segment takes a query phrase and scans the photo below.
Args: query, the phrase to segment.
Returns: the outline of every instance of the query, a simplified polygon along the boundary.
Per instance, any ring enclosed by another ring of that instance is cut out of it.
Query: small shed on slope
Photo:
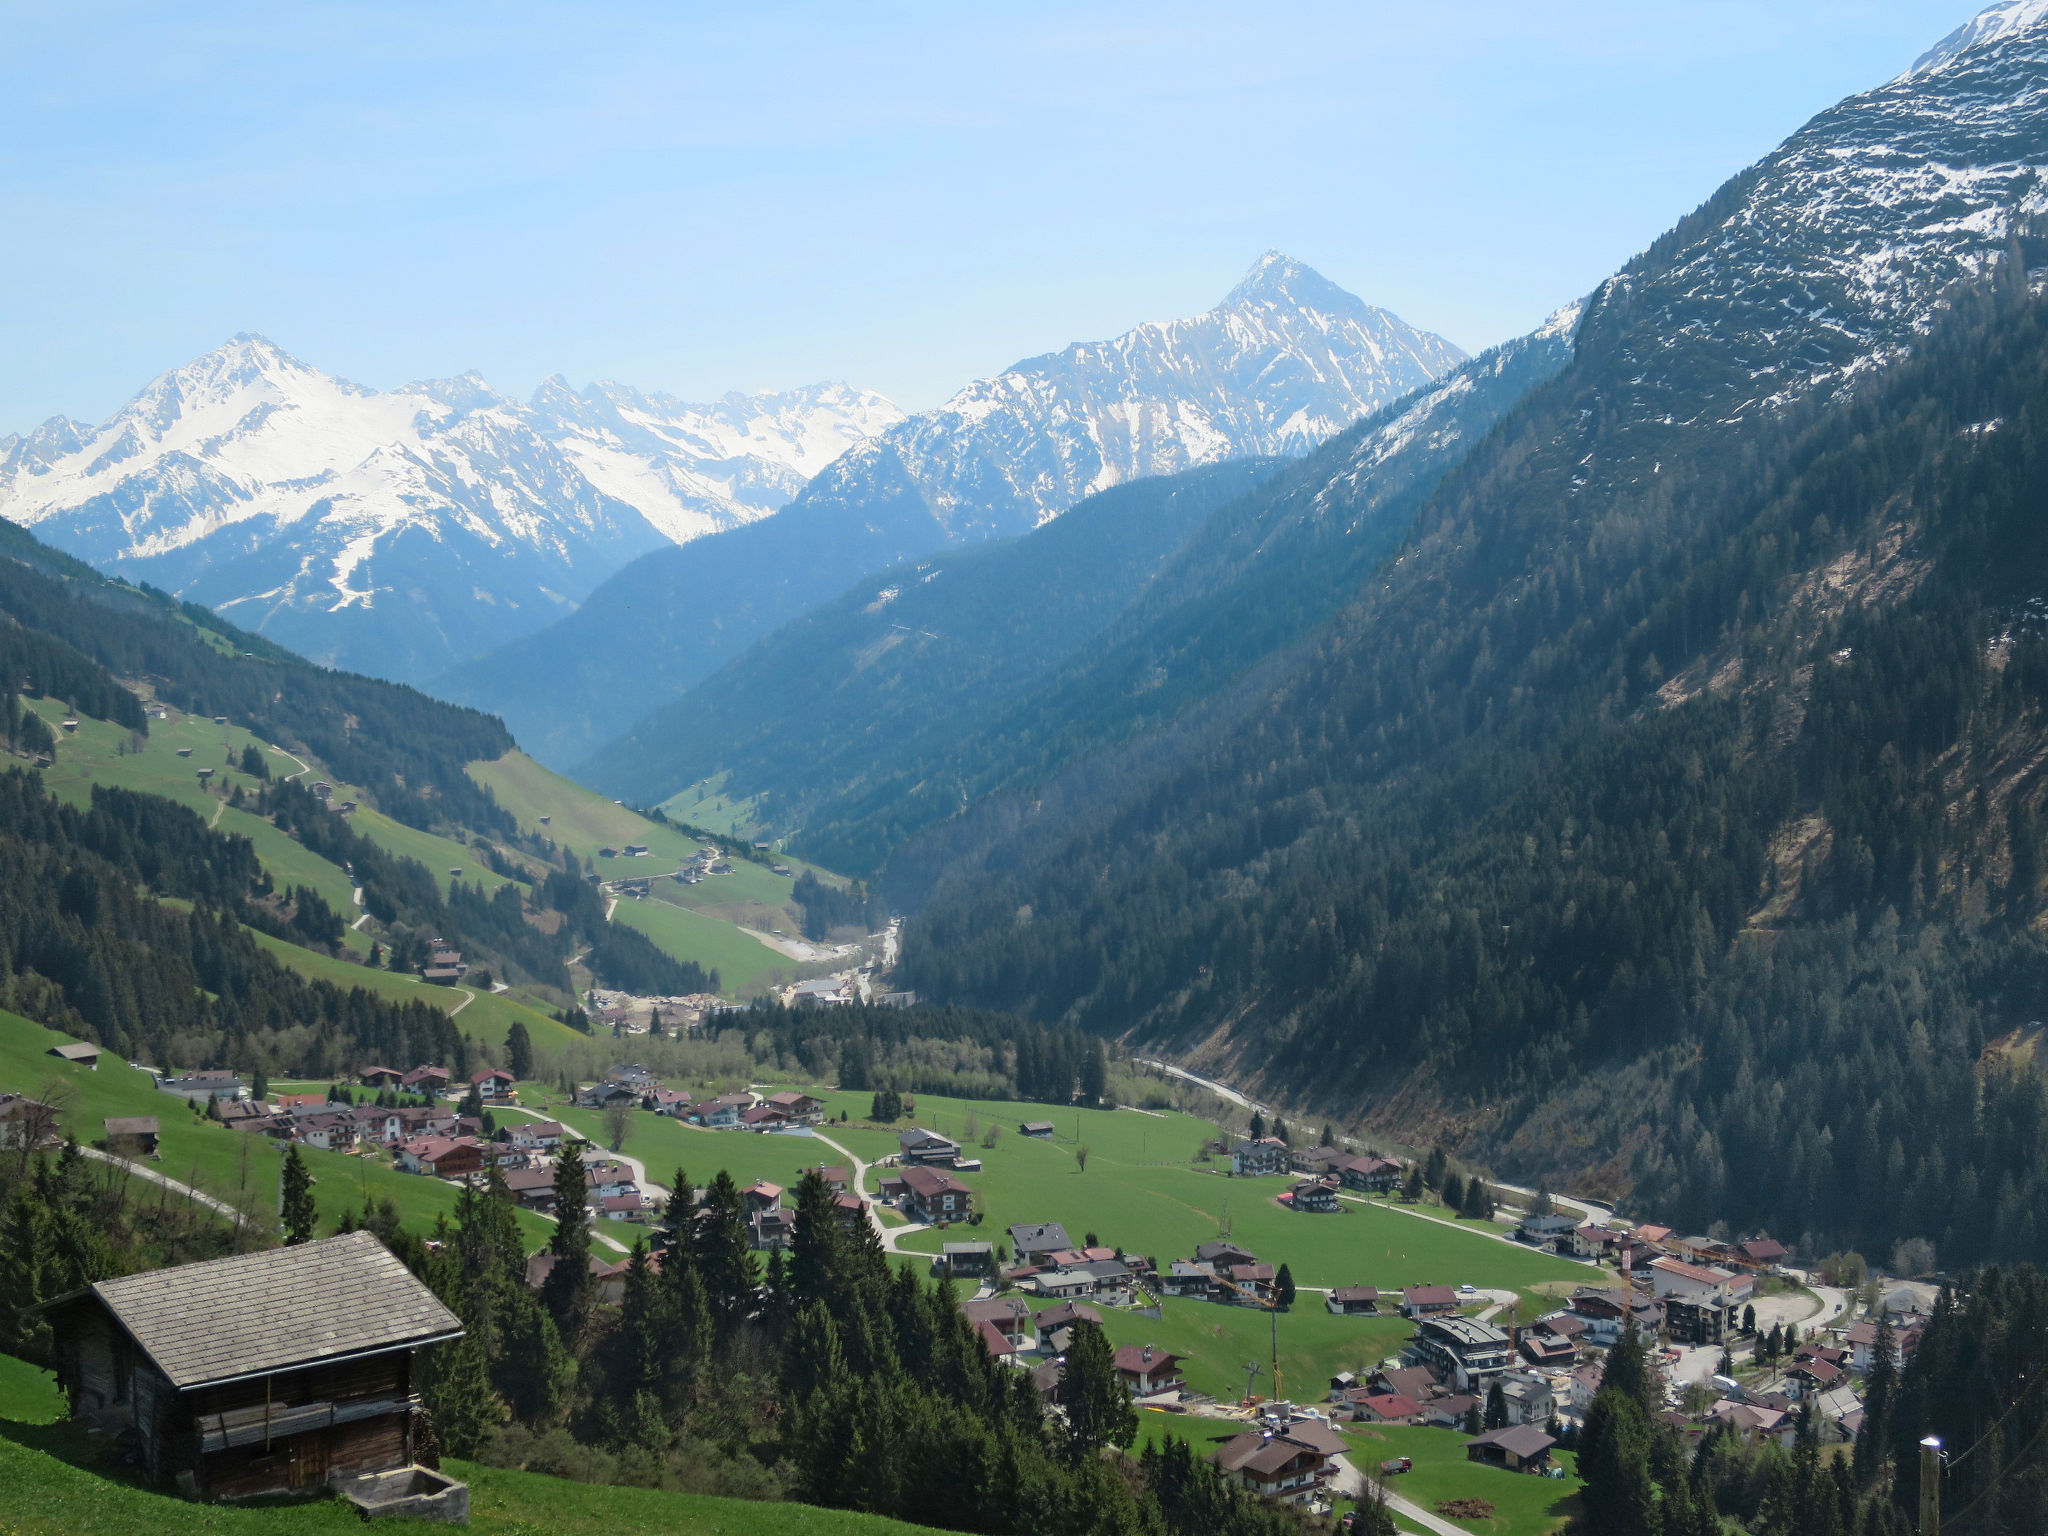
[[[135,1458],[147,1479],[210,1498],[240,1498],[308,1491],[411,1466],[419,1401],[414,1389],[414,1352],[459,1337],[462,1324],[371,1233],[358,1232],[299,1245],[106,1280],[51,1305],[60,1379],[76,1419],[132,1440]]]

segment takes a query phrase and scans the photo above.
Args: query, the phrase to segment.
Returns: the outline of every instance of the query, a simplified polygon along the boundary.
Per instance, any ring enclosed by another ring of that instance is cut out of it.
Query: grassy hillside
[[[645,934],[663,951],[718,970],[723,994],[745,999],[757,995],[773,982],[795,976],[794,962],[727,922],[664,899],[620,900],[612,918]],[[690,890],[670,882],[661,889]]]
[[[361,1532],[362,1517],[340,1500],[322,1499],[303,1504],[244,1509],[200,1504],[148,1490],[98,1466],[99,1446],[64,1422],[65,1403],[51,1376],[11,1357],[0,1356],[0,1487],[5,1490],[0,1529],[7,1536],[307,1536]],[[470,1530],[490,1536],[632,1536],[643,1531],[686,1536],[917,1536],[928,1529],[874,1516],[797,1504],[759,1503],[655,1490],[603,1487],[450,1460],[443,1468],[471,1488]]]
[[[191,1112],[185,1101],[157,1090],[150,1075],[104,1054],[93,1070],[46,1055],[49,1048],[72,1038],[10,1014],[0,1012],[0,1091],[22,1092],[59,1106],[61,1129],[87,1145],[104,1139],[104,1118],[153,1114],[162,1126],[161,1157],[150,1167],[164,1176],[192,1186],[251,1213],[254,1219],[269,1223],[277,1207],[282,1148],[267,1137],[230,1130]],[[457,1191],[449,1183],[396,1171],[386,1160],[303,1148],[302,1152],[317,1182],[316,1195],[325,1229],[330,1229],[345,1208],[390,1199],[397,1205],[407,1226],[425,1234],[441,1214],[453,1215]],[[551,1225],[526,1212],[518,1217],[531,1247],[544,1242]]]
[[[363,987],[381,997],[397,1001],[427,1001],[458,1017],[460,1031],[481,1042],[501,1047],[513,1021],[524,1023],[535,1046],[543,1050],[575,1044],[588,1038],[558,1022],[543,1009],[518,1000],[514,994],[492,994],[471,987],[428,985],[409,973],[395,973],[308,950],[259,933],[256,940],[290,968],[307,977],[328,980],[341,987]]]

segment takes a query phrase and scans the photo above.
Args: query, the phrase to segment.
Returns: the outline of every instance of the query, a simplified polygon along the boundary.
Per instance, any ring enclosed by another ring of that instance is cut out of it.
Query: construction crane
[[[1271,1336],[1270,1351],[1270,1371],[1274,1384],[1274,1401],[1284,1398],[1284,1377],[1277,1359],[1277,1317],[1280,1310],[1276,1300],[1270,1295],[1259,1292],[1256,1287],[1242,1285],[1220,1274],[1215,1274],[1216,1281],[1253,1305],[1268,1310]],[[1251,1397],[1251,1383],[1248,1375],[1247,1400]],[[1255,1366],[1247,1365],[1248,1371],[1256,1370]]]

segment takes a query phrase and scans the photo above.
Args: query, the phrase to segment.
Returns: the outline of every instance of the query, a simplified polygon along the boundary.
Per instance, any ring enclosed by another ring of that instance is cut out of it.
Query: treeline
[[[511,836],[514,820],[464,770],[469,761],[500,757],[514,745],[501,722],[480,712],[442,703],[407,687],[317,667],[190,604],[179,604],[163,593],[116,584],[49,550],[14,524],[0,524],[0,609],[21,627],[0,632],[0,663],[13,663],[18,648],[24,678],[75,706],[135,729],[147,728],[135,698],[107,676],[148,679],[166,704],[202,716],[222,715],[265,739],[308,749],[344,780],[363,787],[387,815],[423,830],[445,823]]]
[[[1037,1536],[1047,1529],[1103,1536],[1285,1536],[1300,1529],[1295,1516],[1228,1485],[1214,1467],[1181,1451],[1136,1462],[1123,1455],[1138,1427],[1100,1328],[1078,1324],[1062,1387],[1064,1418],[1044,1412],[1030,1377],[993,1359],[962,1317],[951,1283],[922,1281],[908,1263],[893,1269],[870,1223],[842,1226],[828,1188],[812,1173],[797,1185],[794,1245],[761,1261],[748,1247],[744,1200],[728,1172],[711,1178],[699,1203],[681,1169],[652,1251],[636,1242],[618,1306],[598,1306],[589,1269],[591,1234],[582,1222],[558,1225],[548,1248],[552,1264],[537,1296],[524,1285],[526,1263],[512,1202],[500,1178],[461,1195],[456,1221],[430,1254],[414,1247],[412,1259],[465,1324],[465,1338],[433,1356],[424,1394],[444,1451],[594,1480],[807,1500],[957,1531]],[[581,1150],[570,1144],[557,1175],[566,1199],[583,1199]]]
[[[824,1063],[836,1051],[838,1084],[843,1090],[864,1092],[879,1089],[1064,1104],[1098,1104],[1107,1100],[1108,1053],[1103,1039],[1072,1029],[1049,1028],[999,1013],[964,1008],[923,1006],[899,1008],[857,1004],[788,1008],[763,1003],[746,1013],[743,1026],[764,1048],[791,1060]]]
[[[398,856],[360,834],[294,780],[263,785],[253,807],[319,856],[349,869],[363,893],[363,908],[390,930],[387,954],[393,970],[415,969],[425,961],[427,940],[439,938],[464,950],[471,964],[487,961],[505,978],[571,990],[567,961],[580,943],[588,948],[583,960],[601,984],[639,993],[676,994],[717,989],[715,976],[694,963],[671,959],[638,932],[605,922],[603,900],[571,852],[560,853],[568,867],[551,871],[528,890],[511,877],[530,881],[531,875],[499,857],[507,882],[488,894],[479,882],[452,881],[444,899],[436,876],[416,860]],[[528,920],[529,909],[559,911],[563,920],[547,929]]]
[[[2048,635],[2029,600],[2047,584],[2048,308],[2009,275],[1958,301],[1940,332],[1852,400],[1679,431],[1615,411],[1628,381],[1595,349],[1477,452],[1434,497],[1402,558],[1283,675],[1249,681],[1236,698],[1041,792],[1033,814],[995,815],[907,936],[907,979],[927,994],[1169,1044],[1233,1034],[1273,1088],[1324,1112],[1387,1105],[1415,1084],[1446,1109],[1487,1108],[1469,1149],[1536,1179],[1600,1179],[1671,1222],[1762,1230],[1819,1250],[1928,1237],[1948,1262],[2048,1256],[2041,1081],[1978,1073],[1986,1042],[2048,1009],[2048,959],[2033,924],[2042,907]]]
[[[877,931],[887,920],[886,908],[858,886],[851,890],[842,890],[819,881],[813,872],[806,870],[794,881],[793,898],[803,909],[802,932],[814,942],[823,942],[833,928],[855,927],[864,933]]]

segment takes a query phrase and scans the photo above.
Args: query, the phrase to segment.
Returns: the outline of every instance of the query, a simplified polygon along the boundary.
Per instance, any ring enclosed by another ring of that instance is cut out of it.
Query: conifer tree
[[[299,1245],[311,1240],[317,1228],[317,1208],[312,1189],[312,1179],[297,1144],[288,1148],[282,1167],[282,1222],[286,1246]]]
[[[1129,1447],[1137,1433],[1137,1416],[1115,1366],[1113,1349],[1100,1325],[1084,1318],[1073,1323],[1065,1366],[1059,1385],[1059,1398],[1066,1412],[1073,1450],[1077,1457],[1091,1457],[1106,1446]]]
[[[721,1343],[731,1339],[753,1308],[756,1298],[757,1272],[748,1241],[742,1196],[729,1173],[721,1169],[708,1187],[706,1207],[697,1238],[697,1269],[701,1276],[716,1334]]]
[[[1899,1374],[1894,1356],[1895,1336],[1888,1317],[1880,1316],[1872,1349],[1871,1363],[1864,1382],[1864,1418],[1854,1446],[1854,1470],[1857,1481],[1866,1487],[1875,1482],[1890,1454],[1899,1390]]]
[[[542,1287],[542,1297],[560,1332],[568,1339],[579,1333],[588,1307],[590,1236],[586,1213],[588,1186],[581,1141],[565,1140],[556,1166],[553,1187],[557,1219],[547,1247],[555,1260]]]
[[[507,1066],[517,1080],[526,1081],[532,1079],[534,1063],[530,1033],[523,1021],[515,1020],[507,1031]]]
[[[1289,1266],[1283,1262],[1276,1273],[1274,1284],[1274,1295],[1275,1305],[1282,1310],[1291,1309],[1297,1294],[1296,1285]]]

